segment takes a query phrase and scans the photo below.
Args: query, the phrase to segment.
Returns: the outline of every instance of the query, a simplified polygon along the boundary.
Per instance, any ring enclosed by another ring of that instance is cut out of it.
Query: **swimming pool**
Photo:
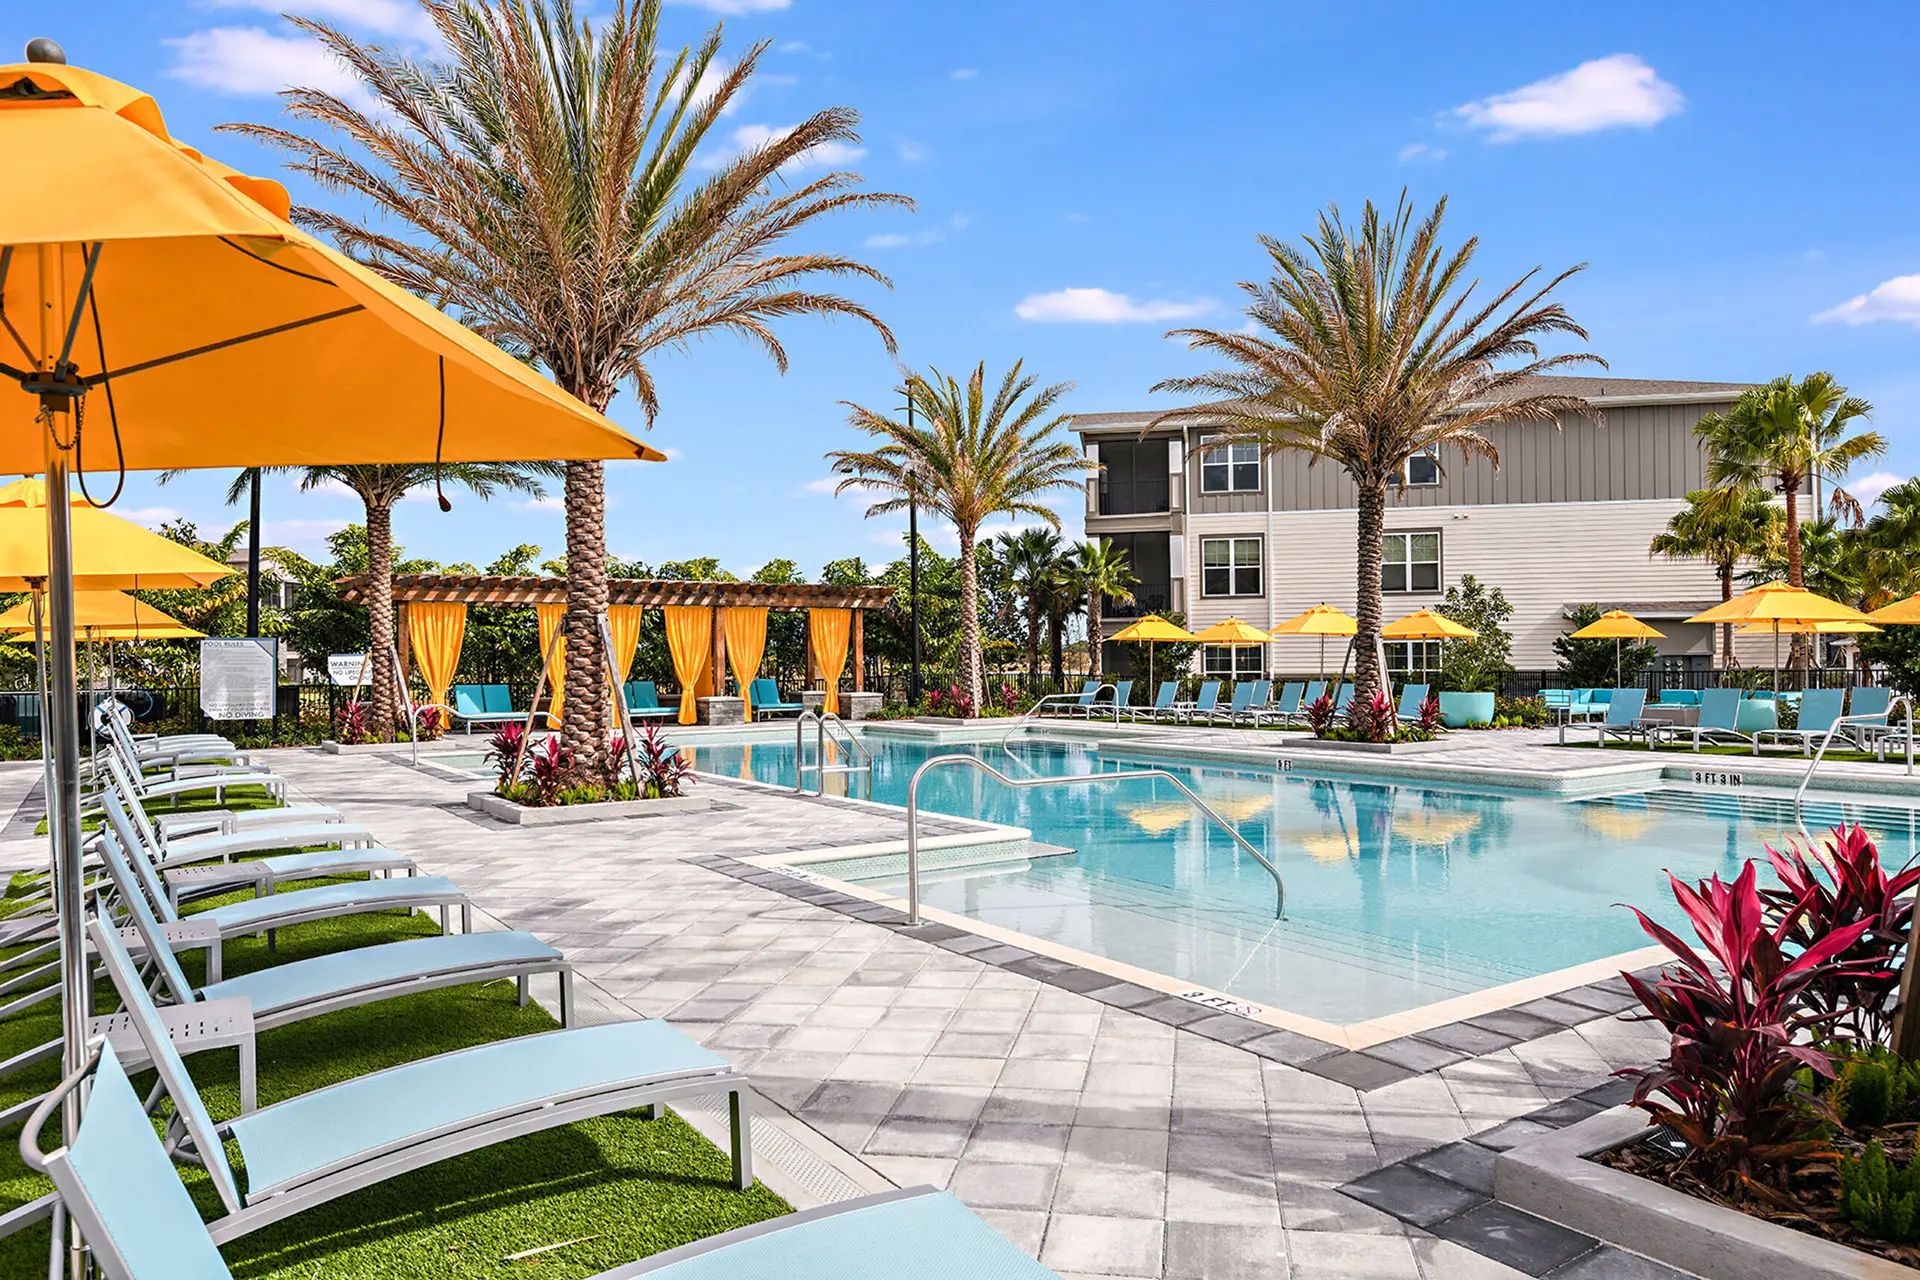
[[[1270,768],[1160,760],[1056,740],[943,746],[872,735],[874,800],[902,805],[912,772],[933,755],[969,751],[1014,777],[1111,772],[1154,763],[1185,781],[1277,865],[1287,879],[1287,918],[1275,921],[1272,878],[1167,783],[1149,778],[1057,790],[1012,790],[973,770],[951,769],[930,774],[920,789],[923,809],[1026,828],[1043,848],[974,865],[923,867],[921,898],[928,907],[1336,1026],[1365,1022],[1641,949],[1650,943],[1622,902],[1680,927],[1664,870],[1689,878],[1736,871],[1741,861],[1798,830],[1791,802],[1762,794],[1671,786],[1579,799]],[[795,753],[791,739],[690,743],[695,767],[704,772],[791,786]],[[1892,863],[1916,852],[1915,810],[1894,806],[1809,803],[1802,816],[1816,834],[1844,820],[1865,824]],[[895,896],[905,895],[904,858],[894,855],[808,863],[811,871]],[[845,775],[835,775],[828,791],[845,793]]]

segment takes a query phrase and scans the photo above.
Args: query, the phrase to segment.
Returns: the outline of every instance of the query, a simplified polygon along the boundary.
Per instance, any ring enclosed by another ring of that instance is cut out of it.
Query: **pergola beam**
[[[762,607],[777,610],[804,610],[817,608],[884,609],[895,592],[892,587],[872,586],[847,587],[823,584],[782,584],[614,579],[609,584],[609,604],[647,606]],[[562,578],[477,575],[407,574],[393,576],[393,600],[399,605],[417,602],[454,602],[480,606],[507,606],[565,602],[567,582]],[[339,579],[342,597],[349,603],[365,603],[366,575]]]

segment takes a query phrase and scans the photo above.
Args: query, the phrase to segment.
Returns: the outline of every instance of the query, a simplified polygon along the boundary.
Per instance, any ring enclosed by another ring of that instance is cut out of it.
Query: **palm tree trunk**
[[[1733,576],[1735,566],[1733,560],[1725,560],[1718,567],[1718,574],[1720,581],[1723,605],[1733,599]],[[1723,654],[1723,667],[1731,669],[1734,665],[1734,630],[1732,622],[1722,623],[1720,629]]]
[[[565,695],[561,741],[573,754],[580,777],[599,778],[605,773],[604,759],[608,743],[609,696],[600,624],[608,604],[605,517],[604,465],[596,461],[566,463],[564,488],[567,556],[567,585]]]
[[[1037,589],[1029,594],[1027,604],[1027,663],[1029,679],[1029,693],[1039,684],[1041,631],[1041,600]]]
[[[1089,591],[1088,600],[1089,677],[1098,683],[1101,676],[1103,636],[1103,623],[1100,597],[1098,591]]]
[[[1353,707],[1367,706],[1381,686],[1382,674],[1379,670],[1377,651],[1383,611],[1381,573],[1386,485],[1362,483],[1359,489],[1357,521],[1356,604],[1356,621]]]
[[[1804,587],[1804,572],[1800,534],[1800,522],[1797,499],[1799,487],[1797,479],[1783,476],[1782,488],[1785,501],[1785,535],[1787,542],[1788,582],[1795,587]],[[1791,670],[1802,671],[1809,665],[1809,637],[1796,634],[1791,640],[1788,665]]]
[[[1064,681],[1064,619],[1056,612],[1050,611],[1048,620],[1049,638],[1050,675],[1055,685],[1061,685]]]
[[[958,679],[977,709],[981,706],[982,686],[982,669],[980,647],[978,580],[974,530],[962,528],[959,532],[962,602],[962,628]]]
[[[393,742],[395,734],[397,673],[394,669],[395,621],[392,594],[392,549],[391,504],[369,500],[366,504],[366,525],[368,545],[368,605],[370,629],[369,647],[371,652],[371,730],[379,742]]]

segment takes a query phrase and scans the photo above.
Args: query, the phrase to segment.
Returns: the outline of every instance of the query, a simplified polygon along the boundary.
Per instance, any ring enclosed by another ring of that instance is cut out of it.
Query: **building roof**
[[[1580,396],[1603,408],[1609,405],[1710,402],[1733,399],[1754,384],[1733,382],[1620,378],[1604,375],[1545,375],[1525,380],[1517,390],[1527,394],[1549,393]],[[1079,432],[1129,430],[1138,431],[1171,410],[1174,406],[1161,409],[1072,415],[1071,428]]]
[[[609,604],[655,606],[732,606],[795,610],[815,608],[883,609],[894,593],[893,587],[658,580],[610,579]],[[530,605],[566,601],[565,578],[486,575],[398,574],[393,575],[393,598],[396,603],[437,601],[484,605]],[[340,580],[342,598],[351,603],[364,603],[367,576],[357,575]]]

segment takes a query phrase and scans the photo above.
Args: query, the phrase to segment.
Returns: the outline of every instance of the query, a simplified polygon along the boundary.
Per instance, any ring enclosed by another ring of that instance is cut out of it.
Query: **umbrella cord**
[[[87,289],[87,304],[96,338],[96,344],[101,360],[102,376],[101,383],[106,395],[111,430],[116,454],[117,478],[113,494],[104,502],[96,502],[88,492],[81,443],[84,420],[84,397],[77,398],[75,405],[74,447],[75,469],[83,497],[97,507],[105,508],[113,505],[123,493],[126,475],[123,444],[117,422],[117,411],[110,379],[105,373],[108,363],[105,355],[103,332],[97,305],[97,287]],[[89,259],[100,249],[89,250],[82,246],[83,259]]]
[[[441,484],[442,455],[444,448],[444,437],[446,421],[446,393],[445,360],[443,355],[438,362],[439,386],[439,416],[434,475],[436,494],[440,510],[444,513],[451,511],[451,504],[444,494]]]

